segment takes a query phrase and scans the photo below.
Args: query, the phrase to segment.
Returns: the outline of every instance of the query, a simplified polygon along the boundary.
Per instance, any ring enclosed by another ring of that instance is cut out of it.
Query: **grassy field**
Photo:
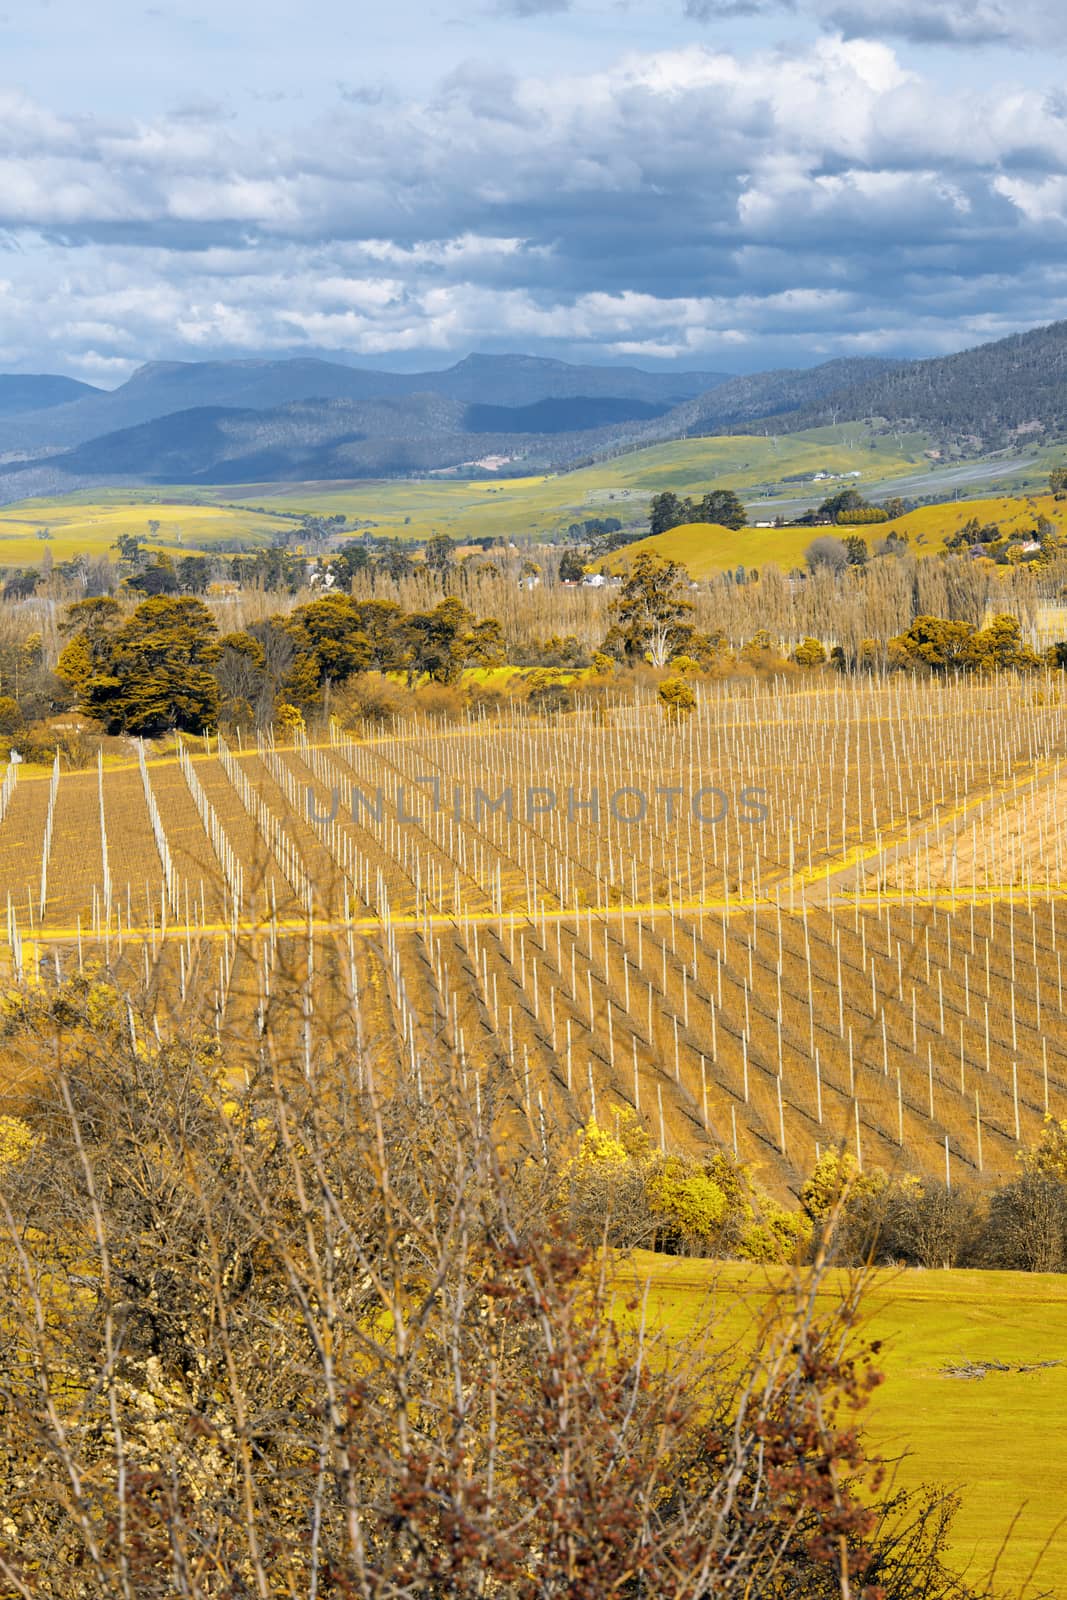
[[[758,570],[770,563],[785,571],[804,565],[804,552],[816,537],[829,534],[841,537],[858,532],[870,548],[893,531],[907,535],[911,549],[920,556],[943,551],[947,541],[974,517],[981,523],[997,523],[1004,533],[1030,531],[1042,516],[1052,523],[1061,539],[1067,536],[1067,502],[1046,495],[1015,498],[1002,496],[921,507],[887,523],[870,526],[831,528],[791,527],[763,529],[749,526],[737,532],[707,524],[690,524],[638,542],[617,553],[607,564],[618,572],[639,552],[650,551],[684,564],[692,577],[699,580],[740,565]]]
[[[1067,1277],[1007,1273],[906,1271],[876,1273],[867,1300],[864,1336],[885,1341],[876,1365],[887,1376],[864,1415],[871,1448],[889,1459],[899,1458],[898,1481],[909,1488],[933,1482],[962,1491],[963,1502],[950,1547],[956,1564],[976,1577],[988,1574],[1010,1532],[1011,1538],[998,1566],[1004,1594],[1018,1595],[1050,1539],[1035,1585],[1025,1593],[1067,1594],[1067,1533],[1061,1526],[1067,1477],[1067,1436],[1061,1424],[1067,1405]],[[711,1318],[724,1339],[743,1338],[762,1305],[765,1273],[737,1265],[667,1258],[637,1251],[637,1273],[650,1287],[650,1304],[659,1323],[682,1335],[701,1330]],[[984,1362],[1037,1370],[988,1373],[984,1378],[953,1377],[946,1368]]]
[[[131,501],[127,490],[121,496],[84,501],[79,497],[27,501],[15,506],[0,508],[0,567],[39,566],[47,549],[55,561],[64,561],[79,555],[107,556],[119,534],[141,534],[155,548],[165,549],[173,555],[208,552],[219,547],[248,548],[269,544],[274,531],[286,525],[282,519],[243,508],[144,499]],[[155,532],[149,528],[152,520],[160,525]],[[50,538],[42,539],[40,530],[47,530]]]
[[[666,533],[638,541],[613,555],[606,564],[613,572],[623,572],[640,553],[651,553],[682,564],[693,579],[701,580],[740,566],[758,571],[771,564],[786,572],[804,565],[804,552],[821,531],[810,527],[730,530],[713,524],[695,523],[673,529]]]

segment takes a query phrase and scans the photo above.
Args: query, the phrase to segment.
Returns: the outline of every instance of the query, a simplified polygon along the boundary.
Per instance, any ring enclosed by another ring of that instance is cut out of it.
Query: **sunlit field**
[[[423,539],[436,530],[458,538],[490,537],[523,540],[565,531],[571,523],[589,518],[615,516],[628,525],[645,519],[650,496],[667,488],[683,494],[701,493],[711,485],[746,490],[797,473],[859,473],[859,487],[914,468],[918,459],[906,439],[901,450],[892,439],[873,439],[861,424],[848,428],[849,443],[842,440],[841,430],[826,429],[780,438],[741,436],[684,440],[632,452],[584,469],[545,476],[460,482],[441,477],[432,479],[322,485],[256,485],[204,492],[217,500],[285,511],[295,510],[344,515],[374,524],[375,531],[393,537]]]
[[[13,507],[0,508],[0,567],[39,566],[48,551],[56,562],[82,555],[99,557],[114,553],[112,546],[120,534],[141,534],[150,547],[164,549],[173,555],[269,545],[272,535],[286,524],[283,519],[247,510],[202,504],[130,499],[129,490],[120,498],[84,502],[78,497],[29,501]]]
[[[791,527],[775,528],[747,527],[737,531],[706,524],[687,525],[633,544],[613,556],[608,565],[619,572],[644,550],[684,564],[691,576],[699,580],[741,565],[758,570],[771,562],[784,571],[805,567],[805,552],[816,537],[828,533],[841,537],[858,533],[870,549],[893,533],[907,538],[909,549],[919,557],[943,552],[949,540],[974,518],[981,524],[996,523],[1004,534],[1033,531],[1042,517],[1050,523],[1061,540],[1067,533],[1067,500],[1047,495],[1021,498],[999,497],[926,506],[884,523],[834,528]]]
[[[950,1539],[955,1565],[975,1579],[987,1576],[995,1563],[1006,1594],[1019,1595],[1036,1567],[1036,1580],[1024,1593],[1062,1594],[1067,1586],[1067,1541],[1064,1536],[1063,1484],[1067,1479],[1067,1444],[1061,1422],[1067,1400],[1067,1281],[1061,1275],[913,1270],[875,1272],[864,1301],[863,1337],[884,1342],[876,1363],[887,1379],[862,1414],[870,1448],[895,1463],[895,1480],[907,1488],[935,1482],[962,1491],[962,1505]],[[746,1340],[761,1312],[767,1285],[781,1282],[782,1271],[635,1253],[638,1282],[648,1286],[651,1317],[675,1334],[690,1335],[709,1328],[715,1341]],[[841,1281],[831,1274],[820,1298],[827,1310]]]

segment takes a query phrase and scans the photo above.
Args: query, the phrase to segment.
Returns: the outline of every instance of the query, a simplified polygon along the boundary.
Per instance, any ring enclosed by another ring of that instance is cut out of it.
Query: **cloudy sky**
[[[0,371],[58,371],[113,386],[146,359],[315,353],[394,367],[443,366],[472,350],[526,350],[563,357],[744,372],[856,353],[937,354],[1067,315],[1067,93],[1058,0],[374,0],[102,0],[9,0],[0,15]]]

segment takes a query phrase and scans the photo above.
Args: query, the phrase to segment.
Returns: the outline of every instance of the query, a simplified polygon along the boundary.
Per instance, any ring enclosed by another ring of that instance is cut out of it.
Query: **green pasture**
[[[997,1565],[1000,1593],[1016,1597],[1067,1593],[1067,1276],[993,1272],[908,1270],[874,1273],[865,1301],[864,1337],[884,1341],[875,1365],[887,1378],[862,1414],[869,1450],[895,1463],[896,1480],[907,1488],[933,1482],[961,1491],[962,1506],[953,1531],[951,1553],[957,1568],[978,1579]],[[673,1334],[686,1337],[710,1327],[712,1339],[733,1343],[752,1331],[765,1306],[768,1287],[782,1284],[782,1273],[740,1265],[666,1257],[640,1251],[634,1255],[639,1280],[648,1284],[652,1321]],[[998,1362],[1013,1370],[989,1370],[984,1377],[953,1376],[948,1369]],[[833,1274],[826,1288],[827,1303],[842,1281]]]
[[[947,539],[957,533],[970,519],[997,524],[1004,534],[1021,534],[1033,530],[1042,517],[1050,523],[1060,539],[1067,537],[1067,501],[1058,501],[1050,494],[1020,497],[1002,495],[924,506],[886,523],[856,526],[759,528],[751,525],[735,531],[711,524],[688,524],[629,545],[608,559],[610,569],[621,572],[639,553],[647,551],[684,564],[691,577],[699,580],[738,566],[759,570],[771,563],[783,571],[805,566],[804,553],[815,539],[827,535],[842,538],[858,533],[870,549],[893,532],[906,537],[913,553],[921,557],[944,550]]]
[[[105,553],[120,531],[149,533],[148,522],[160,522],[154,543],[170,551],[206,550],[236,543],[246,548],[265,544],[302,514],[343,515],[354,529],[368,528],[383,536],[418,541],[435,532],[447,533],[460,543],[482,536],[523,542],[551,537],[588,518],[616,517],[630,530],[645,525],[651,496],[666,489],[698,497],[711,486],[733,488],[749,502],[753,522],[765,497],[769,510],[785,496],[816,502],[833,489],[848,485],[880,491],[926,467],[920,435],[877,435],[864,424],[846,424],[788,436],[731,436],[688,439],[642,449],[575,471],[518,478],[453,479],[443,476],[401,480],[96,490],[0,508],[0,566],[39,565],[47,542],[58,561],[79,553]],[[708,569],[773,562],[785,568],[797,564],[811,535],[805,530],[749,530],[732,549],[716,551]],[[785,483],[785,479],[822,472],[831,475],[820,483]],[[42,528],[51,533],[48,542],[37,536]]]
[[[138,492],[126,489],[105,495],[96,490],[92,499],[76,495],[61,498],[32,500],[0,509],[0,567],[40,567],[47,550],[58,563],[79,555],[100,556],[108,554],[120,533],[141,534],[152,546],[176,555],[205,552],[222,547],[249,548],[270,544],[273,533],[286,523],[280,518],[245,508],[134,497]],[[155,531],[148,524],[159,523]]]

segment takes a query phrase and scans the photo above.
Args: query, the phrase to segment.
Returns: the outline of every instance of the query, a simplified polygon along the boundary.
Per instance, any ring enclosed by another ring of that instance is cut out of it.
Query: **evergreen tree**
[[[151,736],[173,729],[199,733],[216,725],[220,691],[212,669],[219,656],[216,625],[206,606],[194,597],[156,596],[142,603],[127,620],[107,632],[97,647],[98,665],[82,690],[82,710],[112,731]]]
[[[698,506],[695,520],[714,524],[736,530],[743,528],[747,523],[747,514],[744,506],[739,498],[731,489],[718,489],[706,493]]]
[[[342,682],[353,674],[366,669],[372,661],[372,647],[362,628],[359,607],[348,595],[329,594],[298,608],[292,613],[288,627],[299,652],[313,657],[317,665],[317,675],[321,681]]]
[[[450,597],[428,612],[414,613],[407,617],[405,627],[408,685],[412,685],[418,676],[426,674],[432,681],[447,684],[457,681],[465,662],[464,638],[469,634],[473,618],[458,599]]]
[[[650,507],[650,533],[654,536],[682,525],[691,520],[691,507],[687,507],[674,492],[666,491],[653,497]]]
[[[561,582],[574,583],[580,583],[584,576],[584,567],[578,551],[571,549],[566,549],[561,556],[559,567],[559,578]]]
[[[629,661],[640,660],[647,656],[656,667],[664,665],[693,631],[687,619],[693,605],[681,595],[688,575],[684,566],[644,551],[637,557],[620,595],[610,608],[614,621],[605,642],[605,649],[620,651]]]

